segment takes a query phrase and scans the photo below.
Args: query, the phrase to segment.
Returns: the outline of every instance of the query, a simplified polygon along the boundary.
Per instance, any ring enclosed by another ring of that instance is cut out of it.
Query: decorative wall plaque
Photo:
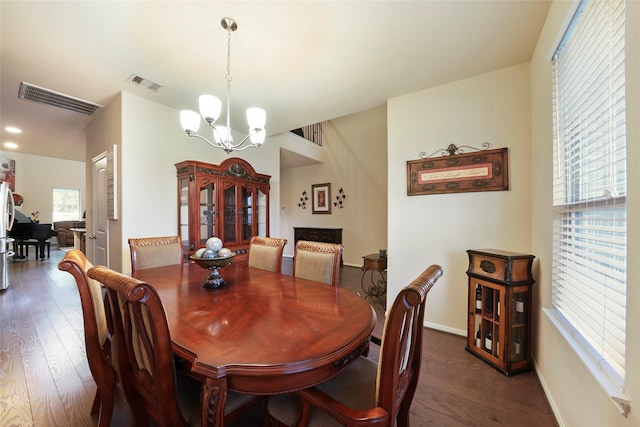
[[[500,191],[509,189],[508,174],[508,148],[491,150],[483,150],[469,153],[448,155],[440,157],[424,158],[417,160],[407,161],[407,195],[418,195],[486,191]]]

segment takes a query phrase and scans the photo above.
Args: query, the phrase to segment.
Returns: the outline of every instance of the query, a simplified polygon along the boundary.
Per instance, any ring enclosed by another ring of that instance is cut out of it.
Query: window
[[[554,80],[554,149],[552,309],[559,325],[587,357],[598,376],[622,390],[625,374],[626,304],[626,173],[625,76],[625,17],[623,0],[582,1],[553,58]]]
[[[54,188],[53,191],[53,210],[52,221],[54,222],[68,220],[80,220],[81,216],[80,207],[80,189]]]

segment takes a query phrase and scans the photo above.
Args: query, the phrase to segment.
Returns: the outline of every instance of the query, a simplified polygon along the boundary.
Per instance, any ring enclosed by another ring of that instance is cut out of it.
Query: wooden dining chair
[[[101,266],[91,268],[88,272],[89,277],[101,283],[106,287],[111,309],[116,349],[121,380],[134,420],[134,426],[148,426],[151,419],[158,427],[170,427],[192,425],[200,425],[203,415],[207,416],[208,408],[201,408],[200,397],[202,383],[176,370],[171,345],[170,333],[164,308],[157,292],[151,285]],[[228,391],[225,409],[225,420],[237,415],[247,405],[257,401],[256,396]]]
[[[248,263],[249,266],[274,272],[281,273],[283,251],[284,247],[287,243],[287,239],[255,236],[251,238],[250,245]]]
[[[267,406],[266,421],[276,426],[308,425],[312,427],[347,426],[409,426],[409,410],[415,391],[420,370],[426,296],[443,272],[440,266],[432,265],[398,293],[386,318],[378,364],[362,355],[350,365],[331,379],[315,387],[292,394],[270,397]]]
[[[116,369],[114,367],[111,348],[111,341],[107,326],[107,315],[100,283],[88,277],[87,272],[93,266],[79,249],[68,251],[58,265],[59,270],[68,272],[73,276],[76,282],[82,307],[86,353],[90,370],[97,386],[97,390],[90,413],[94,414],[99,411],[99,427],[106,427],[110,425],[112,418],[114,406],[114,396],[117,379]]]
[[[137,270],[167,265],[181,264],[183,260],[182,244],[179,236],[159,236],[161,237],[128,238],[130,249],[132,272],[134,276]]]
[[[300,240],[296,244],[294,257],[293,276],[324,283],[334,286],[338,286],[339,280],[339,271],[341,258],[344,245],[338,244]]]

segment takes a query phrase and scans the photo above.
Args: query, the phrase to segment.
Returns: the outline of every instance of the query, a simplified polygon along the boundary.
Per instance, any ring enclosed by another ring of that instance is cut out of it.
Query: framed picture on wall
[[[312,185],[312,214],[331,214],[331,195],[330,191],[331,185],[330,183],[325,183],[321,184],[316,184]]]
[[[15,193],[15,181],[16,177],[15,170],[15,160],[7,158],[0,157],[0,182],[7,182],[10,190]]]

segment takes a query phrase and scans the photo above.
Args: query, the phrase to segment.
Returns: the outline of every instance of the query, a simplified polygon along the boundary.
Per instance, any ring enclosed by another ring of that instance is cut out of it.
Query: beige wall
[[[197,139],[188,137],[180,127],[178,111],[126,92],[123,92],[94,119],[88,129],[87,163],[91,164],[91,159],[104,151],[112,144],[117,144],[119,152],[118,195],[119,219],[110,221],[109,262],[111,268],[126,273],[131,271],[128,238],[177,234],[177,185],[175,163],[185,160],[197,160],[212,163],[218,163],[231,156]],[[258,172],[271,175],[270,208],[271,222],[271,234],[279,234],[278,211],[280,194],[279,147],[267,140],[260,150],[248,149],[235,156],[248,160]],[[87,176],[87,187],[91,186],[90,172]]]
[[[430,264],[440,264],[444,270],[444,275],[430,294],[426,319],[429,326],[466,336],[467,314],[467,277],[465,273],[468,265],[467,249],[493,248],[528,253],[530,249],[531,175],[529,65],[520,65],[389,100],[388,106],[388,133],[389,183],[388,187],[389,233],[389,285],[388,300],[393,299],[402,286],[406,285]],[[485,141],[491,143],[491,148],[508,147],[510,190],[502,191],[433,195],[407,196],[406,161],[418,159],[420,152],[432,153],[451,144],[479,147]]]
[[[622,415],[578,357],[541,310],[551,306],[551,250],[552,212],[551,205],[552,183],[552,149],[551,68],[549,57],[562,33],[563,23],[569,19],[570,2],[555,1],[550,9],[547,20],[531,63],[532,121],[532,171],[532,252],[538,254],[539,262],[536,290],[534,339],[533,350],[539,375],[561,424],[568,426],[640,426],[640,411],[637,407],[640,390],[640,290],[636,285],[640,280],[639,244],[640,206],[638,199],[640,192],[640,123],[637,119],[640,115],[640,30],[637,24],[640,20],[640,2],[626,2],[627,37],[626,42],[627,120],[628,219],[627,242],[628,246],[626,358],[627,362],[625,392],[632,401],[632,408],[627,419]]]
[[[83,179],[85,171],[85,162],[80,162],[19,153],[4,150],[0,152],[0,157],[15,160],[16,168],[16,183],[15,192],[23,196],[24,200],[23,205],[17,208],[24,214],[28,216],[33,212],[40,211],[40,223],[52,223],[53,197],[53,188],[67,188],[80,190],[81,215],[86,203],[85,183]]]
[[[320,164],[282,170],[282,202],[279,219],[283,237],[287,238],[289,242],[285,248],[285,256],[292,256],[294,251],[294,227],[314,227],[343,228],[344,260],[345,265],[362,266],[362,256],[376,252],[382,248],[386,248],[387,238],[387,207],[386,106],[385,105],[326,122],[323,128],[323,145],[329,160]],[[311,195],[311,185],[331,182],[332,200],[332,214],[312,214]],[[333,206],[336,195],[341,186],[345,193],[344,208],[340,209]],[[302,194],[305,189],[309,197],[306,210],[298,207]]]
[[[85,177],[87,189],[87,215],[86,222],[87,236],[93,236],[93,187],[92,174],[93,166],[92,159],[105,152],[110,147],[114,145],[120,146],[122,135],[122,97],[120,93],[115,99],[100,112],[98,116],[93,119],[86,131],[87,136],[86,157],[86,173]],[[121,221],[109,221],[108,262],[108,267],[122,272],[121,258],[118,251],[121,239]],[[86,239],[86,246],[87,259],[94,261],[92,239]],[[121,162],[118,169],[118,175],[121,176]],[[120,193],[121,180],[117,191]]]

